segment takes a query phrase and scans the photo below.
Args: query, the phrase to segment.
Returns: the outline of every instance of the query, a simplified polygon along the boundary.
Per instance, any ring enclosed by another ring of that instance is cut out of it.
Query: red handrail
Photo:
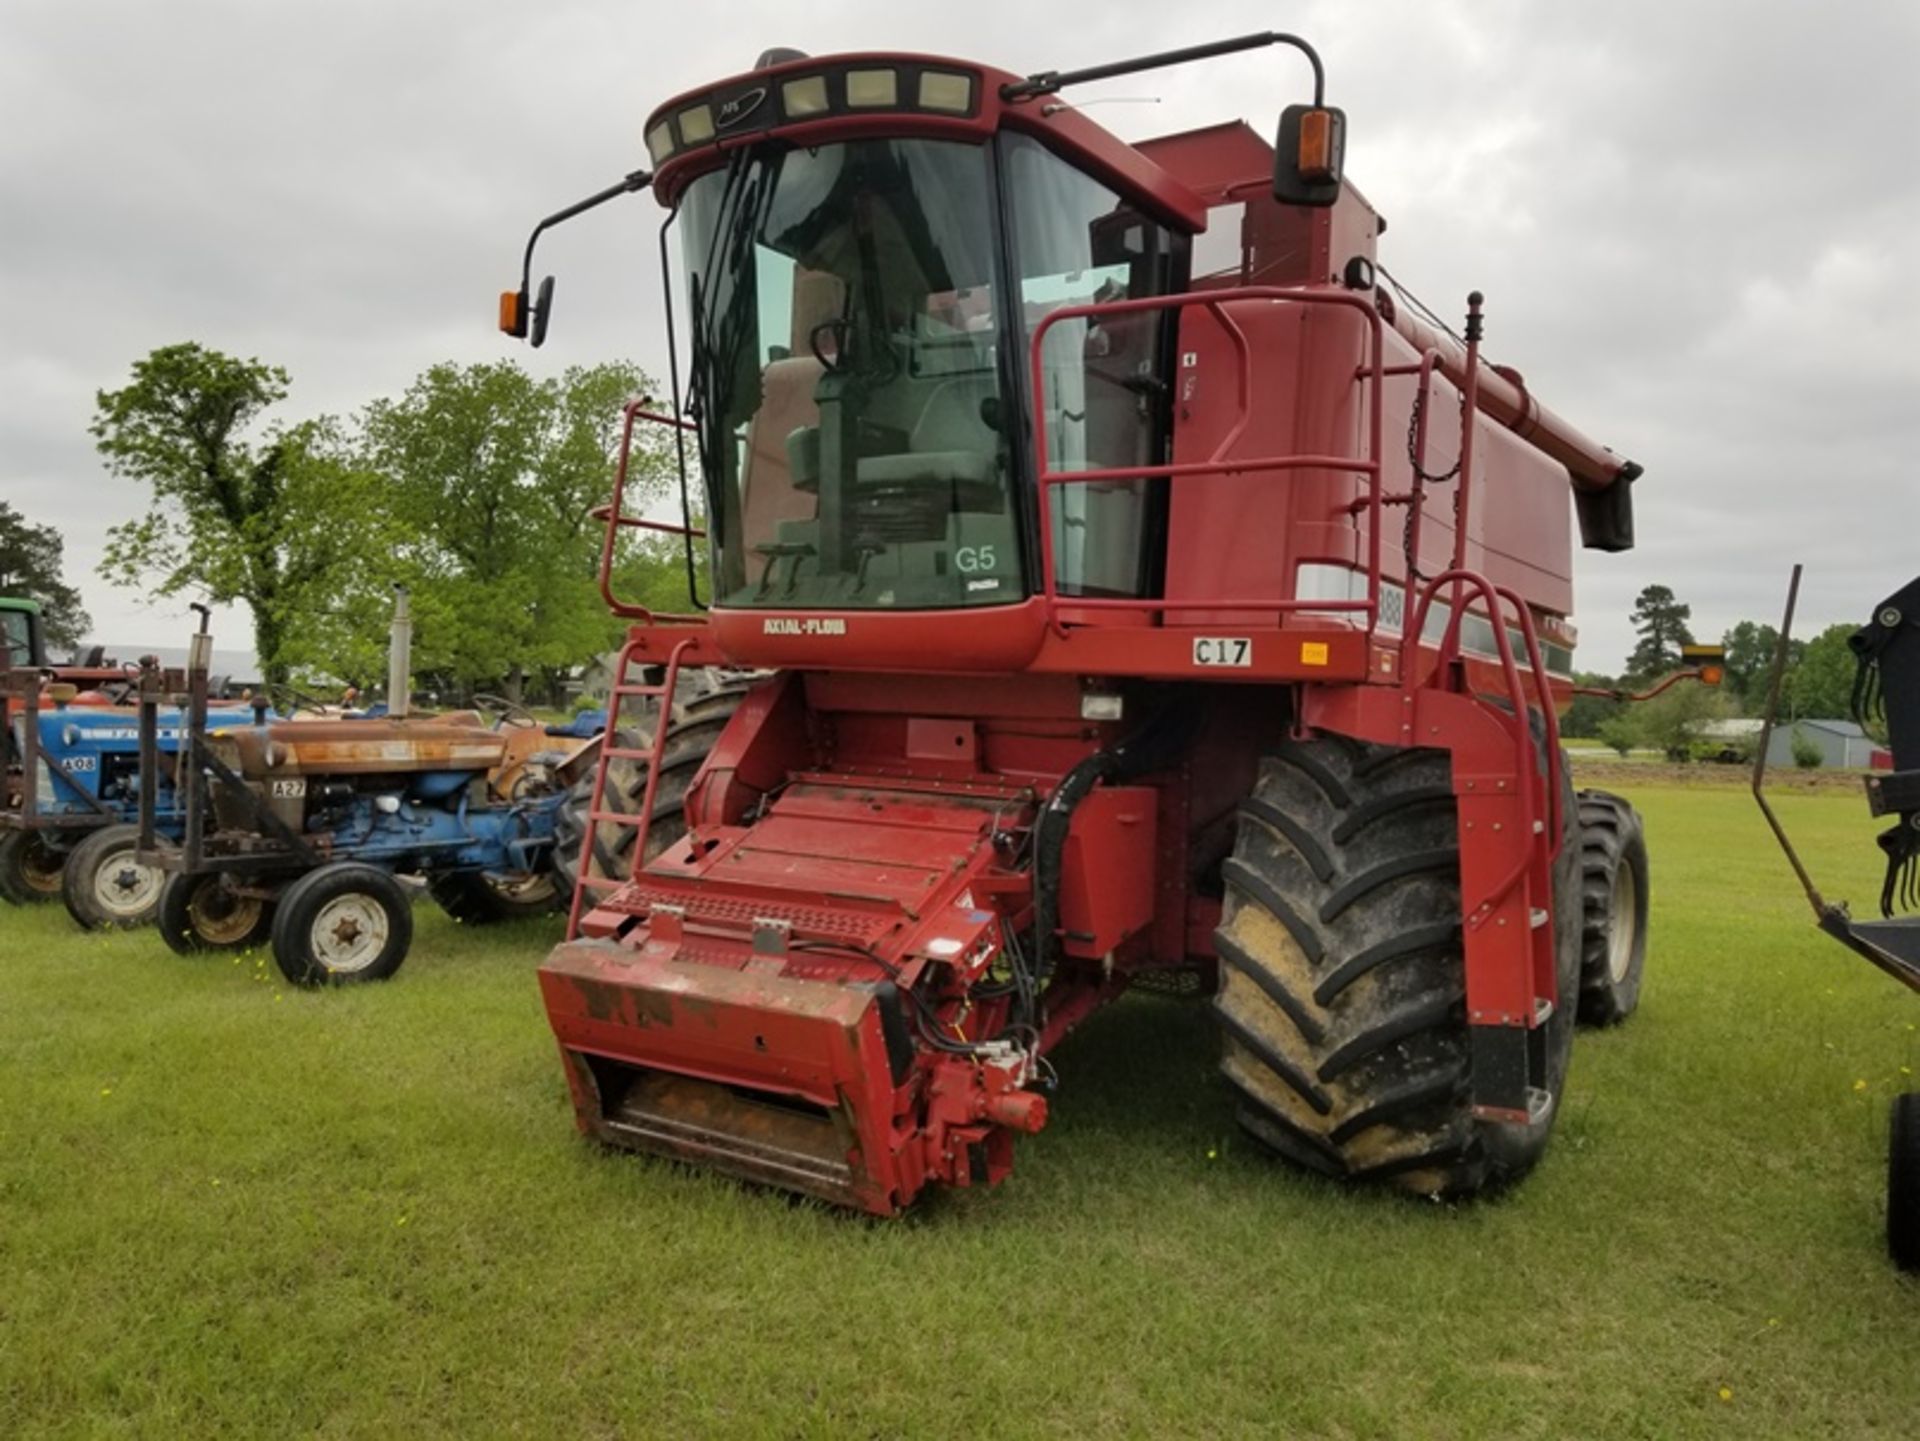
[[[618,535],[622,528],[636,528],[700,539],[705,532],[685,523],[678,525],[625,515],[623,505],[629,469],[632,438],[636,419],[684,430],[697,429],[690,421],[645,408],[651,403],[646,397],[637,397],[623,406],[621,442],[610,502],[589,512],[590,518],[602,520],[606,526],[598,567],[598,589],[614,615],[639,620],[642,624],[704,625],[705,616],[673,613],[656,613],[646,606],[621,600],[613,591],[613,568]]]
[[[1042,586],[1051,625],[1058,632],[1065,628],[1058,615],[1061,608],[1159,614],[1171,611],[1252,609],[1271,612],[1349,610],[1364,612],[1369,636],[1378,626],[1381,582],[1382,392],[1384,369],[1383,322],[1368,298],[1343,292],[1287,287],[1244,287],[1232,290],[1196,292],[1068,307],[1049,312],[1034,329],[1029,346],[1037,488],[1040,514]],[[1058,589],[1049,487],[1054,486],[1280,470],[1305,468],[1357,471],[1368,476],[1368,555],[1366,599],[1341,601],[1272,596],[1250,601],[1212,597],[1197,600],[1062,597]],[[1238,356],[1238,418],[1206,461],[1058,472],[1048,467],[1043,345],[1053,325],[1072,320],[1187,309],[1196,306],[1207,308],[1231,340]],[[1250,424],[1253,392],[1253,352],[1242,329],[1222,307],[1252,301],[1329,305],[1352,310],[1363,318],[1370,330],[1370,361],[1363,374],[1368,384],[1368,458],[1325,455],[1295,455],[1224,459]]]

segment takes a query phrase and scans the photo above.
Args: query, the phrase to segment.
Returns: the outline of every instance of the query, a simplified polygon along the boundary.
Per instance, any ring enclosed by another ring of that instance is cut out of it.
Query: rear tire
[[[754,681],[705,668],[684,673],[677,683],[645,860],[650,860],[686,835],[685,797],[694,778]],[[593,796],[593,773],[587,774],[574,787],[555,819],[554,871],[569,894],[575,887]],[[589,873],[594,878],[626,880],[636,871],[633,850],[636,827],[603,821],[596,826]],[[609,762],[604,809],[636,816],[643,802],[649,766],[645,762],[617,759]],[[654,702],[622,701],[629,714],[611,717],[623,724],[604,733],[602,743],[622,749],[644,749],[652,744]],[[635,716],[631,711],[644,703],[649,713]]]
[[[62,873],[68,854],[54,849],[39,833],[23,830],[8,830],[0,835],[0,898],[12,904],[24,906],[48,902],[60,897]]]
[[[410,947],[412,928],[410,897],[394,876],[373,866],[352,862],[334,862],[310,872],[293,883],[281,896],[272,922],[272,942],[276,963],[289,982],[302,987],[353,984],[388,979],[399,969]]]
[[[563,891],[554,875],[543,872],[515,878],[502,876],[498,880],[478,871],[441,872],[428,879],[428,893],[447,915],[461,923],[478,925],[550,915],[563,904]]]
[[[72,918],[86,930],[131,929],[149,924],[155,917],[166,875],[160,868],[138,861],[139,827],[130,825],[112,825],[91,833],[71,851],[61,875],[61,895]]]
[[[1598,1027],[1617,1025],[1633,1014],[1640,1001],[1647,947],[1649,864],[1641,817],[1625,799],[1600,790],[1580,791],[1583,914],[1579,1022]]]
[[[168,947],[181,956],[194,956],[245,948],[265,940],[271,932],[274,905],[258,897],[233,894],[219,875],[188,875],[171,874],[161,889],[155,920],[157,930]]]
[[[1912,1092],[1896,1097],[1892,1112],[1889,1169],[1887,1234],[1890,1257],[1904,1271],[1920,1273],[1920,1092]]]
[[[1214,1004],[1224,1032],[1223,1074],[1238,1094],[1240,1126],[1284,1159],[1340,1179],[1378,1181],[1427,1197],[1464,1197],[1516,1180],[1538,1161],[1558,1112],[1572,1038],[1572,1006],[1564,1003],[1548,1022],[1547,1106],[1529,1124],[1481,1121],[1471,1115],[1471,1056],[1465,1010],[1455,801],[1445,752],[1368,746],[1334,736],[1287,744],[1262,760],[1254,789],[1242,806],[1234,855],[1223,864],[1227,898],[1216,940],[1222,983]],[[1562,804],[1567,827],[1555,876],[1555,920],[1561,996],[1573,997],[1578,976],[1577,843],[1571,804]]]

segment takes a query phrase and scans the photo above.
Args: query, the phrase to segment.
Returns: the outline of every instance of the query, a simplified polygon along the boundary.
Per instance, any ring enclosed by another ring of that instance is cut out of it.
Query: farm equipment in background
[[[131,702],[138,672],[93,655],[84,664],[50,665],[42,640],[37,602],[0,597],[0,625],[7,641],[0,662],[0,704],[4,704],[5,804],[0,810],[0,900],[23,905],[62,897],[75,920],[88,928],[138,925],[150,918],[158,879],[133,859],[131,842],[137,817],[137,731]],[[176,832],[180,819],[170,785],[163,779],[158,822],[163,831]],[[161,753],[172,753],[178,716],[165,720]]]
[[[0,817],[0,895],[17,904],[60,896],[74,920],[87,929],[124,928],[146,924],[153,918],[161,890],[161,874],[138,859],[141,757],[139,714],[133,705],[76,704],[70,683],[43,684],[37,672],[15,674],[10,745],[21,759],[18,801]],[[183,834],[184,812],[171,768],[180,748],[182,713],[171,708],[155,714],[155,831],[174,842]],[[210,712],[212,724],[245,724],[254,714],[243,706]]]
[[[1540,1158],[1561,1104],[1575,1017],[1616,1023],[1637,1005],[1645,960],[1646,856],[1637,815],[1620,798],[1572,791],[1556,728],[1572,677],[1570,490],[1588,548],[1630,549],[1635,466],[1550,413],[1516,370],[1482,361],[1483,298],[1472,294],[1460,338],[1387,278],[1375,255],[1384,220],[1342,176],[1345,115],[1326,105],[1320,57],[1295,36],[1263,34],[1085,70],[1023,77],[948,58],[767,52],[751,72],[688,91],[655,111],[644,131],[653,166],[539,223],[500,328],[540,345],[552,318],[552,278],[532,289],[533,246],[548,227],[624,194],[654,190],[690,268],[689,368],[674,351],[672,410],[628,405],[601,560],[602,593],[630,626],[588,823],[631,833],[615,855],[583,844],[568,938],[540,968],[542,994],[584,1133],[885,1216],[934,1187],[990,1185],[1010,1174],[1014,1139],[1046,1125],[1061,1039],[1131,987],[1211,995],[1240,1126],[1259,1143],[1311,1172],[1460,1197],[1516,1180]],[[1279,43],[1306,55],[1313,100],[1284,110],[1275,147],[1239,123],[1126,145],[1057,97],[1068,86]],[[616,552],[629,528],[681,535],[692,590],[704,539],[713,594],[688,615],[657,614],[616,594]],[[640,424],[666,426],[682,459],[679,525],[626,513],[629,448]],[[714,738],[662,723],[695,665],[767,667]]]
[[[1915,868],[1920,865],[1920,578],[1911,582],[1876,606],[1871,620],[1848,639],[1857,664],[1853,701],[1854,718],[1860,725],[1885,720],[1893,770],[1864,778],[1870,814],[1894,821],[1877,839],[1887,863],[1876,920],[1855,920],[1845,901],[1828,902],[1817,887],[1764,794],[1767,751],[1782,689],[1801,574],[1798,564],[1793,569],[1773,665],[1767,709],[1752,778],[1752,793],[1808,898],[1820,929],[1912,990],[1920,993],[1920,917],[1899,914],[1920,904]],[[1920,1272],[1920,1092],[1908,1092],[1895,1099],[1890,1133],[1887,1232],[1890,1256],[1904,1270]]]
[[[157,673],[144,677],[140,699],[141,780],[139,857],[167,872],[156,916],[164,940],[181,955],[237,947],[270,938],[277,965],[291,983],[306,986],[385,979],[398,970],[411,944],[411,896],[401,877],[416,877],[447,913],[470,924],[553,912],[565,897],[551,873],[554,824],[580,760],[581,742],[557,746],[533,716],[503,701],[498,723],[487,725],[477,711],[414,715],[408,702],[410,620],[403,591],[396,609],[386,715],[211,725],[205,685],[211,643],[204,618],[190,650],[182,767],[183,823],[179,845],[168,845],[158,828],[157,741],[160,688]]]

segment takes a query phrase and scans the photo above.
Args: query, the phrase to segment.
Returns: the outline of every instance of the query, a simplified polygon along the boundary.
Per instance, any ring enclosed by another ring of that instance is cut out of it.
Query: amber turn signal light
[[[522,339],[527,333],[527,323],[519,291],[507,291],[500,294],[498,327],[503,334]]]
[[[1335,178],[1337,169],[1334,153],[1334,125],[1332,113],[1323,109],[1307,110],[1300,118],[1297,169],[1301,179],[1309,181],[1325,181]]]

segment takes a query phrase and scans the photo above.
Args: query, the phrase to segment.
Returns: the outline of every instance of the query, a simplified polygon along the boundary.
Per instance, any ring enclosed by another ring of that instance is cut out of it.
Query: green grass
[[[1881,1231],[1886,1102],[1920,1060],[1920,1003],[1816,933],[1745,795],[1728,789],[1643,791],[1656,870],[1653,957],[1643,1012],[1621,1032],[1581,1036],[1560,1134],[1539,1173],[1507,1199],[1455,1209],[1348,1191],[1281,1169],[1236,1136],[1213,1070],[1205,1009],[1142,997],[1094,1019],[1058,1057],[1065,1083],[1046,1134],[1021,1144],[1015,1177],[997,1192],[947,1194],[901,1223],[874,1223],[644,1158],[601,1152],[575,1135],[531,974],[555,928],[463,931],[422,907],[416,953],[391,985],[317,995],[284,990],[268,963],[177,960],[151,935],[79,936],[56,910],[0,913],[0,1436],[1424,1436],[1907,1436],[1920,1409],[1920,1287],[1886,1265]],[[1865,900],[1878,887],[1870,823],[1854,796],[1783,796],[1786,820],[1833,889]]]

